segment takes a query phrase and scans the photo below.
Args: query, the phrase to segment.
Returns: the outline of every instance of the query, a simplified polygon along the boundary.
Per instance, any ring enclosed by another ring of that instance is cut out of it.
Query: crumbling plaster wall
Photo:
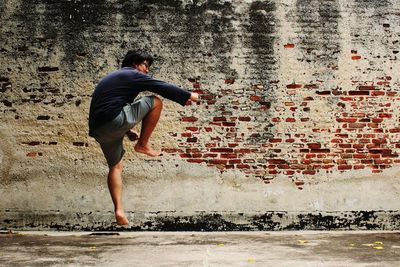
[[[97,82],[102,76],[118,67],[125,52],[133,48],[147,49],[155,55],[156,61],[151,71],[154,76],[201,93],[201,102],[184,107],[166,101],[162,117],[153,139],[154,146],[163,150],[163,157],[152,159],[132,153],[130,141],[125,142],[124,200],[126,209],[136,215],[151,212],[183,212],[190,215],[199,212],[262,213],[268,211],[308,212],[325,211],[398,211],[400,203],[398,170],[400,143],[399,110],[399,66],[398,61],[400,26],[398,22],[400,10],[395,0],[261,1],[189,1],[91,0],[85,1],[7,0],[0,3],[0,164],[0,208],[4,217],[30,212],[52,213],[99,212],[113,210],[106,184],[107,168],[99,147],[88,135],[87,120],[91,94]]]

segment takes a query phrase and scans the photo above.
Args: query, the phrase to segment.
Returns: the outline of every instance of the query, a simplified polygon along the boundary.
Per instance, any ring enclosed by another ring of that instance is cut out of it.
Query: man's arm
[[[150,91],[177,103],[181,104],[182,106],[187,104],[189,100],[197,102],[199,99],[198,93],[194,93],[174,85],[161,80],[154,79],[148,75],[135,71],[134,76],[132,82],[140,91]]]

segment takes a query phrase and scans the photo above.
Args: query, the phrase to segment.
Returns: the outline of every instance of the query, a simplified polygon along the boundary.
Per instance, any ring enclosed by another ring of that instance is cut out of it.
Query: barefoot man
[[[151,157],[158,157],[162,153],[152,148],[149,142],[150,137],[158,122],[163,105],[161,99],[156,96],[146,96],[136,99],[140,92],[149,91],[180,104],[185,105],[189,100],[198,102],[198,94],[190,92],[181,88],[163,81],[154,79],[147,75],[149,68],[153,62],[153,57],[145,51],[139,50],[130,50],[125,56],[120,69],[110,73],[100,80],[93,93],[90,107],[89,120],[89,135],[95,138],[100,145],[109,167],[108,180],[108,186],[114,206],[115,216],[118,225],[125,225],[129,223],[124,213],[122,202],[122,158],[125,152],[123,145],[123,139],[126,134],[131,140],[135,140],[135,134],[132,129],[137,123],[142,122],[140,135],[134,148],[136,152],[145,154]]]

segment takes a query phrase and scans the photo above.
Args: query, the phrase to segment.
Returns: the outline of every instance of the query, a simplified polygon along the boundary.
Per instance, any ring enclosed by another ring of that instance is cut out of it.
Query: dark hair
[[[131,67],[134,65],[142,63],[147,60],[150,67],[154,60],[152,55],[151,55],[147,52],[143,50],[129,50],[126,54],[122,62],[121,68],[122,67]]]

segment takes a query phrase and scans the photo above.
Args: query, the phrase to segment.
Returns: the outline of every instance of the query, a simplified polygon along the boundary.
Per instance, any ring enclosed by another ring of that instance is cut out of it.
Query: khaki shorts
[[[123,146],[123,139],[126,133],[131,129],[149,113],[153,107],[153,96],[146,96],[138,99],[132,103],[125,105],[119,115],[109,122],[96,129],[93,129],[93,136],[100,145],[109,167],[116,165],[122,158],[125,153]]]

